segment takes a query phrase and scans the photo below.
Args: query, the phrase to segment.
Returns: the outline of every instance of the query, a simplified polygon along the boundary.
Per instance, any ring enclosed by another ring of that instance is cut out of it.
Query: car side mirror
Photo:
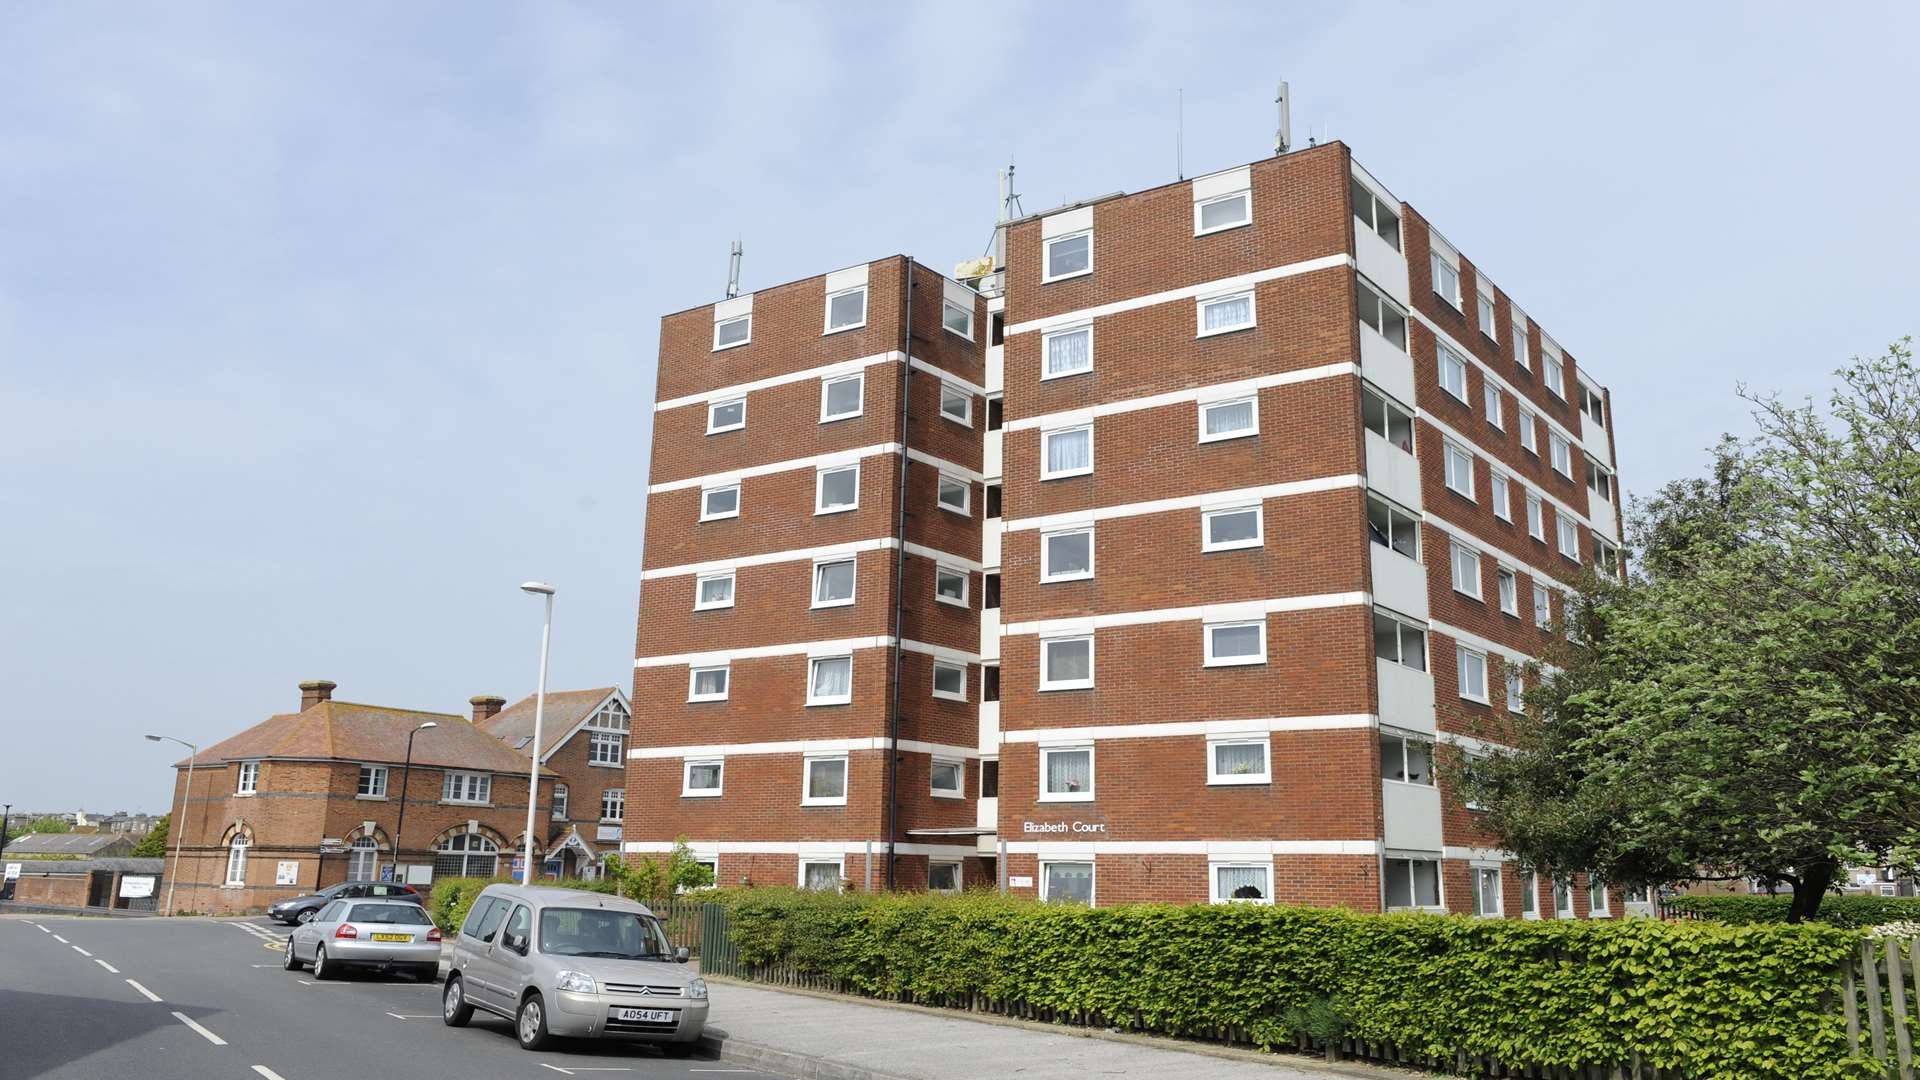
[[[674,950],[673,958],[676,963],[688,963],[690,959],[690,951],[688,947],[682,946]]]
[[[502,941],[503,947],[525,956],[527,949],[527,942],[525,936],[515,933],[509,932],[503,935]]]

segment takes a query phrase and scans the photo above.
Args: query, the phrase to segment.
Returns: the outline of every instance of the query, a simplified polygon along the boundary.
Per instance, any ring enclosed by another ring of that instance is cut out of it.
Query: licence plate
[[[625,1021],[670,1023],[677,1021],[677,1014],[670,1010],[656,1010],[632,1008],[614,1008],[614,1019]]]
[[[376,933],[372,935],[372,940],[379,942],[410,942],[413,936],[409,934],[380,933]]]

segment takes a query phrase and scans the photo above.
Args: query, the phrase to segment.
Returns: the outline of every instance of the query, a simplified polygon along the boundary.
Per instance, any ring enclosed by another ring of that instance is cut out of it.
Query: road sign
[[[9,881],[17,880],[20,876],[22,867],[20,863],[15,862],[6,864],[4,872],[4,880]]]

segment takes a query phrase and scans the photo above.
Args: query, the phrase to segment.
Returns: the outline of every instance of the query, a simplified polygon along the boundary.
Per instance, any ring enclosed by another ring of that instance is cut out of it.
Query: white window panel
[[[710,435],[745,428],[746,412],[746,399],[742,397],[723,401],[710,402],[709,406],[706,433]]]
[[[864,285],[829,293],[826,299],[825,333],[832,333],[864,327],[866,323],[868,288]]]
[[[816,515],[849,511],[857,509],[860,483],[860,464],[821,469],[816,472]]]
[[[1565,514],[1556,513],[1558,548],[1561,554],[1577,562],[1580,558],[1579,531],[1573,520]]]
[[[601,798],[601,822],[618,823],[624,821],[624,789],[611,788],[603,790]]]
[[[1497,918],[1504,915],[1504,904],[1500,869],[1496,867],[1471,867],[1470,871],[1473,888],[1473,914],[1480,917]]]
[[[356,795],[363,797],[377,799],[387,797],[388,767],[379,765],[361,765],[359,772]]]
[[[1197,336],[1203,337],[1251,328],[1256,324],[1254,292],[1247,291],[1238,293],[1198,300],[1196,310]]]
[[[1516,713],[1523,713],[1525,708],[1524,697],[1524,681],[1522,672],[1517,662],[1510,660],[1505,662],[1506,704],[1509,711]]]
[[[698,666],[689,668],[689,702],[727,701],[730,681],[730,668],[724,665],[718,666]]]
[[[1059,861],[1042,861],[1039,868],[1040,886],[1039,893],[1042,902],[1092,904],[1094,900],[1096,877],[1095,864],[1090,861],[1067,862]]]
[[[837,892],[841,890],[844,879],[843,861],[839,859],[809,859],[801,859],[799,866],[799,887],[809,890]]]
[[[1551,611],[1550,592],[1548,588],[1536,583],[1533,587],[1534,611],[1534,621],[1536,626],[1544,628],[1551,623]]]
[[[1270,739],[1263,738],[1223,738],[1210,740],[1207,745],[1208,763],[1208,785],[1266,784],[1271,782]]]
[[[1474,499],[1473,458],[1470,452],[1448,441],[1444,446],[1444,473],[1445,483],[1448,488],[1469,499]]]
[[[1456,541],[1451,543],[1451,581],[1453,589],[1477,599],[1481,598],[1481,558],[1479,552]]]
[[[968,700],[966,685],[967,668],[964,664],[935,660],[933,664],[932,688],[931,693],[934,698],[964,702]]]
[[[490,801],[491,773],[449,770],[443,774],[443,788],[442,801],[450,803],[485,804]]]
[[[1271,862],[1210,862],[1210,903],[1235,903],[1272,904],[1272,875],[1273,867]]]
[[[724,759],[691,759],[684,762],[682,797],[720,797],[723,791]]]
[[[969,341],[973,340],[973,323],[974,313],[972,308],[949,300],[943,300],[942,324],[946,330],[964,338]]]
[[[1093,329],[1090,323],[1043,333],[1042,339],[1043,368],[1041,374],[1042,381],[1089,372],[1093,367]]]
[[[1253,397],[1235,399],[1201,404],[1199,408],[1199,423],[1198,442],[1205,443],[1258,435],[1258,399]]]
[[[1406,315],[1397,305],[1386,299],[1368,283],[1364,279],[1356,278],[1356,297],[1359,321],[1370,328],[1404,352],[1407,348]]]
[[[1382,728],[1378,736],[1382,780],[1430,787],[1435,785],[1433,765],[1433,743],[1431,739],[1416,738]]]
[[[1211,667],[1253,665],[1266,663],[1266,623],[1262,621],[1211,624],[1204,626],[1204,665]]]
[[[1572,477],[1570,446],[1568,440],[1555,432],[1549,432],[1550,458],[1553,469],[1569,479]]]
[[[1042,583],[1077,580],[1094,577],[1094,528],[1086,527],[1041,534],[1041,579]]]
[[[609,731],[589,731],[588,764],[616,766],[624,764],[626,736],[623,732]]]
[[[250,839],[243,835],[238,835],[231,841],[225,881],[226,886],[244,886],[246,882],[246,867],[247,853],[251,843]]]
[[[1444,345],[1438,345],[1436,349],[1438,381],[1441,388],[1464,404],[1469,404],[1468,395],[1467,369],[1465,361],[1458,355]]]
[[[1570,919],[1574,917],[1575,911],[1571,882],[1556,879],[1554,883],[1555,909],[1555,918]]]
[[[1510,480],[1504,473],[1496,472],[1491,473],[1490,486],[1490,497],[1493,513],[1502,520],[1512,522]]]
[[[930,793],[932,797],[951,798],[963,798],[965,785],[965,766],[963,761],[957,759],[933,758],[930,762]]]
[[[1202,511],[1203,541],[1203,553],[1261,547],[1263,543],[1263,514],[1261,505]]]
[[[1456,646],[1458,693],[1463,698],[1481,703],[1488,703],[1487,670],[1487,658],[1485,654],[1460,646]]]
[[[723,486],[703,489],[701,493],[701,507],[700,522],[739,517],[740,511],[740,485],[732,484]]]
[[[1565,399],[1564,371],[1564,358],[1559,354],[1551,350],[1543,350],[1542,369],[1543,379],[1548,389],[1556,396]]]
[[[940,414],[947,419],[971,428],[971,407],[973,396],[971,392],[942,381],[940,395]]]
[[[1482,290],[1477,295],[1478,326],[1482,333],[1489,338],[1497,340],[1496,302],[1493,293]]]
[[[1537,872],[1530,870],[1516,871],[1521,897],[1521,914],[1524,919],[1540,919]]]
[[[962,863],[947,861],[930,861],[928,871],[928,892],[952,894],[962,892],[964,885]]]
[[[751,327],[751,314],[719,321],[714,324],[714,336],[713,351],[718,351],[750,343]]]
[[[1091,801],[1094,797],[1094,748],[1090,745],[1067,747],[1042,747],[1040,751],[1040,784],[1039,801]]]
[[[1045,480],[1090,474],[1093,470],[1093,437],[1091,424],[1043,432],[1041,479]]]
[[[851,700],[851,656],[816,657],[809,660],[808,706],[849,704]]]
[[[855,558],[823,560],[815,563],[813,569],[813,608],[845,606],[855,603],[857,572],[857,562]]]
[[[1395,617],[1376,607],[1373,617],[1376,657],[1419,671],[1426,670],[1426,634],[1423,628],[1405,620]]]
[[[1522,368],[1531,369],[1531,357],[1529,331],[1529,325],[1523,316],[1516,314],[1512,323],[1512,330],[1516,363]]]
[[[251,795],[257,792],[260,767],[260,762],[243,762],[238,765],[236,788],[236,795]]]
[[[1518,426],[1522,448],[1536,455],[1538,454],[1535,415],[1529,410],[1521,408],[1518,413]]]
[[[1499,608],[1507,614],[1517,616],[1519,612],[1517,594],[1517,573],[1508,567],[1498,567],[1496,573]]]
[[[735,571],[727,571],[697,576],[694,610],[706,610],[730,608],[735,604]]]
[[[1237,228],[1251,223],[1251,195],[1249,191],[1240,191],[1194,203],[1194,224],[1196,236]]]
[[[965,515],[970,514],[970,482],[965,479],[942,474],[938,477],[937,502],[942,509]]]
[[[1409,454],[1414,451],[1413,419],[1410,412],[1377,392],[1372,386],[1362,383],[1362,418],[1365,429],[1379,435],[1393,446]]]
[[[807,757],[803,760],[803,794],[802,805],[846,805],[848,784],[848,757],[843,756]]]
[[[1536,539],[1544,541],[1545,535],[1543,506],[1542,501],[1538,495],[1529,491],[1526,495],[1526,499],[1529,534]]]
[[[1589,917],[1607,917],[1610,913],[1609,895],[1606,885],[1589,877]]]
[[[969,606],[969,586],[970,574],[967,570],[943,566],[935,566],[935,599],[940,602],[963,607]]]
[[[1367,513],[1369,537],[1372,542],[1414,561],[1419,560],[1419,523],[1416,517],[1377,495],[1370,494],[1367,499]]]
[[[1502,395],[1497,385],[1490,379],[1483,383],[1484,391],[1483,395],[1485,412],[1488,423],[1496,428],[1504,428],[1503,418]]]
[[[1049,239],[1044,242],[1044,252],[1043,283],[1075,277],[1091,273],[1093,265],[1093,242],[1091,230],[1086,230]]]
[[[1437,909],[1441,903],[1439,864],[1435,859],[1391,858],[1385,859],[1385,891],[1386,905],[1389,910]]]
[[[820,423],[826,423],[861,416],[863,411],[864,372],[850,375],[823,379],[821,385],[821,406]]]
[[[1091,635],[1041,639],[1041,668],[1039,689],[1043,691],[1091,688],[1094,684],[1094,639]]]
[[[1350,192],[1355,217],[1363,227],[1372,231],[1383,239],[1397,251],[1401,250],[1399,217],[1397,205],[1390,205],[1383,199],[1377,196],[1356,177],[1350,177]]]
[[[1461,309],[1463,301],[1460,290],[1460,279],[1458,269],[1442,252],[1439,248],[1435,247],[1431,252],[1430,262],[1432,273],[1433,291],[1449,304],[1457,309]]]

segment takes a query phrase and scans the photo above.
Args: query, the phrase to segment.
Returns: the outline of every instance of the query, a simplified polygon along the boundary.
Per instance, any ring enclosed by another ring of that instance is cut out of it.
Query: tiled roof
[[[543,752],[550,752],[576,727],[590,716],[617,688],[610,686],[572,691],[549,691],[546,696],[542,729]],[[480,723],[479,727],[522,755],[530,755],[534,721],[535,697],[529,696]],[[524,739],[530,745],[520,746]]]
[[[422,723],[433,721],[437,727],[420,732],[414,739],[412,760],[415,764],[517,773],[525,764],[525,760],[458,714],[436,713],[326,700],[297,713],[274,716],[200,752],[197,759],[204,764],[275,757],[399,763],[405,758],[408,735]],[[175,765],[185,767],[185,759]]]

